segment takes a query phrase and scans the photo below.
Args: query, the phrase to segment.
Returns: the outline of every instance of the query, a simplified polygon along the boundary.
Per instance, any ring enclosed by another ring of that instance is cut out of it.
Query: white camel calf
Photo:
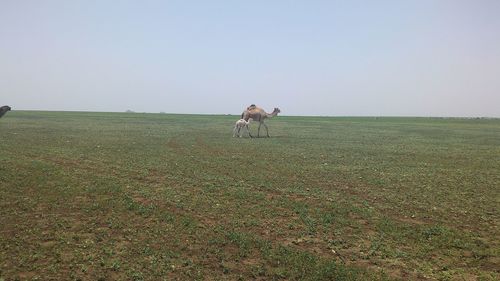
[[[241,131],[242,128],[246,128],[248,135],[251,137],[249,130],[249,126],[250,122],[252,119],[250,118],[247,122],[245,119],[241,119],[237,121],[236,122],[233,131],[233,137],[237,137],[236,136],[240,137],[244,134]],[[240,136],[240,132],[242,133]]]

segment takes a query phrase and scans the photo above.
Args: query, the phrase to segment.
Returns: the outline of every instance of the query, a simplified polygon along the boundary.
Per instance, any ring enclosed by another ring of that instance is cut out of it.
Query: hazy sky
[[[255,103],[270,111],[275,107],[280,107],[284,115],[318,115],[483,116],[500,116],[500,1],[461,0],[327,1],[187,1],[35,0],[0,0],[0,104],[7,104],[16,109],[113,111],[196,113],[240,113],[248,104]]]

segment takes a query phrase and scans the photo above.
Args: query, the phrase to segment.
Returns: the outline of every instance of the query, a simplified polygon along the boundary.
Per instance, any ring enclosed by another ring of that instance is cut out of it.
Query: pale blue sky
[[[495,0],[319,1],[53,1],[0,0],[0,103],[10,105],[15,109],[112,111],[198,113],[239,113],[252,102],[271,111],[273,107],[280,107],[284,115],[379,116],[500,116],[500,1]]]

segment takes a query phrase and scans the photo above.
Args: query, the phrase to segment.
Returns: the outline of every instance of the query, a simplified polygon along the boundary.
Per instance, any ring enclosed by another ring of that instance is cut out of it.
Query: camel
[[[280,109],[275,107],[272,113],[266,113],[262,108],[255,106],[257,105],[252,104],[242,113],[241,118],[247,121],[251,118],[255,121],[259,122],[258,132],[258,136],[256,137],[260,137],[260,129],[263,124],[266,129],[267,137],[270,137],[269,134],[267,125],[264,122],[266,118],[271,118],[278,115],[279,112],[280,114]],[[250,137],[254,137],[250,134],[250,130],[249,133]]]
[[[249,129],[249,124],[252,119],[250,118],[247,122],[245,119],[241,119],[237,121],[236,120],[235,126],[233,130],[233,137],[237,137],[236,136],[240,137],[244,134],[243,131],[241,135],[240,136],[240,132],[242,128],[246,128],[246,130],[251,137]]]
[[[4,106],[0,107],[0,119],[6,112],[11,110],[11,107],[7,106]]]

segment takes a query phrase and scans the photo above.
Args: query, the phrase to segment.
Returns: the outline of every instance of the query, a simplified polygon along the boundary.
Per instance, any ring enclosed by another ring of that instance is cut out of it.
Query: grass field
[[[500,198],[500,120],[417,118],[352,118],[278,117],[268,121],[271,138],[232,138],[232,127],[238,116],[11,111],[0,120],[0,280],[393,280],[500,280],[499,214]]]

